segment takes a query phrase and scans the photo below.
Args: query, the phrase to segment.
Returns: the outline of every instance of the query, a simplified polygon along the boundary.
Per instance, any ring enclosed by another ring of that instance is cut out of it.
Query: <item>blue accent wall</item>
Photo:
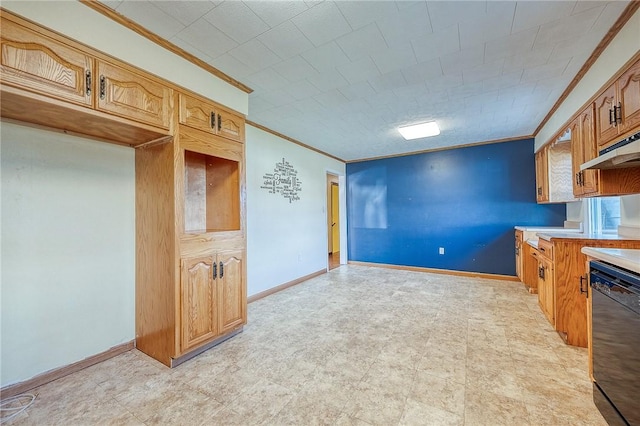
[[[348,260],[496,274],[515,275],[514,226],[563,226],[566,214],[565,204],[537,204],[535,197],[535,176],[534,139],[491,144],[347,164]],[[445,255],[439,255],[439,246],[445,249]]]

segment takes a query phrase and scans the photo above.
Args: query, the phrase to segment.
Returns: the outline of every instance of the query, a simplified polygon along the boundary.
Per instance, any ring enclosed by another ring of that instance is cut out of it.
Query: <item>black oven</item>
[[[594,391],[594,402],[610,425],[623,425],[640,426],[640,274],[600,261],[590,261],[590,279],[592,291],[592,340]]]

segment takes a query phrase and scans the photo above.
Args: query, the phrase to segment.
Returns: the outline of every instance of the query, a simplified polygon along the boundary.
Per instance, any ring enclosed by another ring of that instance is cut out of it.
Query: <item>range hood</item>
[[[635,167],[640,167],[640,133],[638,133],[616,144],[607,152],[601,152],[599,156],[581,165],[579,170],[596,169],[609,169]]]

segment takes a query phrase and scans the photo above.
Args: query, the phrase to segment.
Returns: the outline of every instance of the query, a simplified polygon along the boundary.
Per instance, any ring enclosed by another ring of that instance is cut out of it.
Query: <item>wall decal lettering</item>
[[[263,176],[263,183],[261,188],[268,190],[269,193],[281,195],[291,203],[294,201],[300,200],[300,194],[302,190],[302,183],[298,178],[298,171],[288,162],[283,157],[282,162],[276,163],[274,168],[273,173],[265,173]]]

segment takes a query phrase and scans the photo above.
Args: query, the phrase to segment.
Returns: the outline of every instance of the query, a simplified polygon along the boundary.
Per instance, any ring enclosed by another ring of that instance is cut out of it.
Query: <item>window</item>
[[[592,233],[615,233],[620,223],[620,197],[597,197],[589,199],[589,228]]]

